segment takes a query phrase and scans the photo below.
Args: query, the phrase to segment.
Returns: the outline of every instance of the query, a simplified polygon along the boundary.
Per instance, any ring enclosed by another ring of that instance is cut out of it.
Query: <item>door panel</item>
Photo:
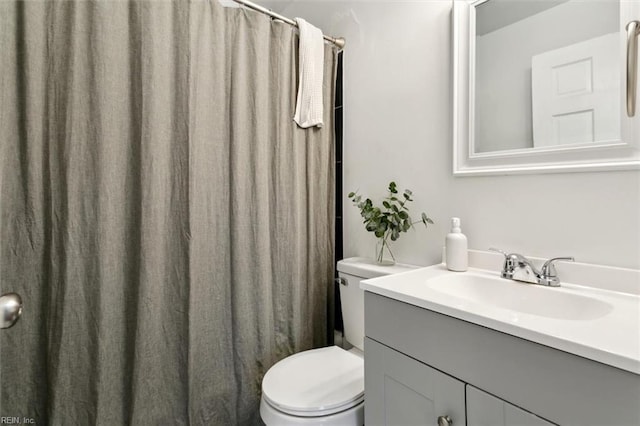
[[[437,425],[439,416],[449,416],[455,425],[465,426],[464,387],[463,383],[373,340],[365,338],[365,393],[366,397],[365,412],[365,422],[368,426],[383,425],[394,426]]]
[[[617,55],[618,51],[619,33],[612,33],[537,55],[532,57],[532,102],[534,147],[568,144],[610,141],[620,139],[620,82]]]

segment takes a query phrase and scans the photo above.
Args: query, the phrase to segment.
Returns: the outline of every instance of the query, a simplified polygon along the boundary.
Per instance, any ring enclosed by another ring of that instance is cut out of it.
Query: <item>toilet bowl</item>
[[[262,398],[260,410],[263,421],[268,425],[279,425],[283,426],[294,425],[362,425],[364,416],[364,364],[362,355],[334,346],[297,353],[282,360],[269,369],[262,382]]]
[[[350,258],[338,262],[337,268],[339,273],[341,302],[344,322],[344,338],[354,347],[349,350],[334,346],[303,351],[283,359],[271,367],[264,376],[262,383],[262,397],[260,407],[261,418],[267,426],[323,425],[328,426],[362,426],[364,422],[364,363],[363,354],[364,328],[364,291],[360,289],[360,280],[411,270],[416,268],[410,265],[397,264],[390,266],[382,266],[370,260],[361,258]]]

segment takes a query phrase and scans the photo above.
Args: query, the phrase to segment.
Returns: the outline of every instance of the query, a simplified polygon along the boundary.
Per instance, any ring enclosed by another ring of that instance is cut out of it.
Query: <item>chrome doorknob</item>
[[[446,416],[440,416],[437,418],[438,426],[451,426],[453,425],[453,421],[452,420],[449,416],[445,415]]]
[[[20,296],[16,293],[6,293],[0,297],[0,329],[4,329],[12,327],[18,320],[22,313],[23,304]]]

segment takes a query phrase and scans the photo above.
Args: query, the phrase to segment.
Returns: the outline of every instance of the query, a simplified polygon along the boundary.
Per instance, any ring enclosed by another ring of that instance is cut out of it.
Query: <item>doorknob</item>
[[[437,418],[438,426],[451,426],[453,425],[453,421],[452,420],[449,416],[445,415],[446,416],[440,416]]]
[[[21,315],[23,306],[21,297],[16,293],[6,293],[0,297],[0,329],[4,329],[12,327],[17,321]]]

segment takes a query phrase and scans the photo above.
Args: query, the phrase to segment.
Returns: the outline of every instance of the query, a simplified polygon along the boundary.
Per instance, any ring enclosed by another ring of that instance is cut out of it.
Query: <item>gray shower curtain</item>
[[[292,27],[243,9],[224,9],[215,1],[0,2],[0,292],[20,292],[25,303],[23,318],[11,329],[0,331],[0,415],[34,419],[37,425],[228,425],[257,423],[261,377],[273,363],[291,353],[326,344],[327,306],[332,295],[334,183],[333,114],[335,51],[328,45],[325,52],[325,127],[303,130],[293,123],[297,77],[297,36]]]

